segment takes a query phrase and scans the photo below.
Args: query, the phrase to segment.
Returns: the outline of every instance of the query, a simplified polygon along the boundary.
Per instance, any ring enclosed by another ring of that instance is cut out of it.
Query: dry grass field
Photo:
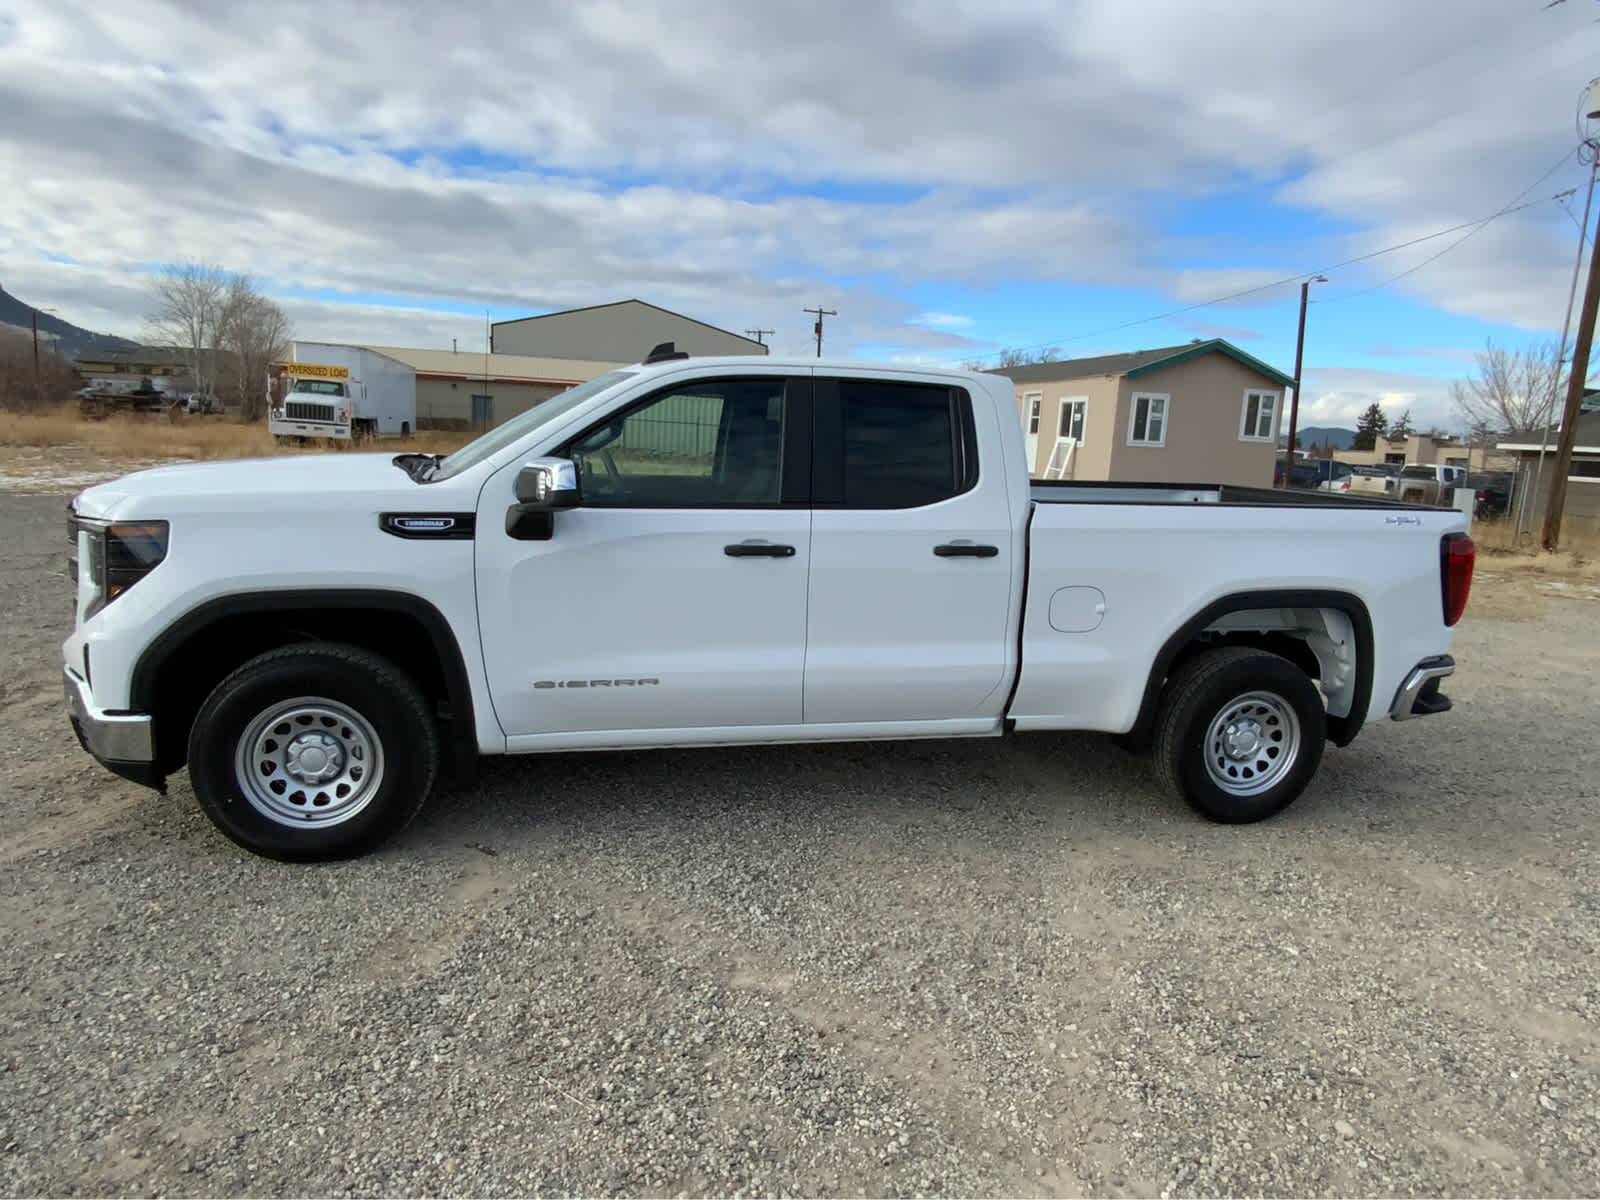
[[[0,489],[14,491],[71,491],[138,470],[174,462],[224,460],[313,453],[338,453],[391,448],[430,453],[448,453],[469,442],[471,433],[424,432],[403,442],[389,440],[373,445],[326,441],[278,443],[262,423],[243,424],[227,417],[186,415],[120,416],[102,420],[86,420],[70,409],[53,413],[27,414],[0,412]]]
[[[71,410],[47,414],[0,413],[0,448],[64,448],[91,451],[108,458],[137,461],[151,459],[216,460],[308,453],[349,451],[350,443],[323,441],[304,444],[279,444],[268,432],[264,423],[243,424],[226,417],[174,414],[143,417],[123,416],[96,421],[84,419]],[[453,451],[472,439],[472,434],[424,432],[407,441],[407,448],[428,453]]]

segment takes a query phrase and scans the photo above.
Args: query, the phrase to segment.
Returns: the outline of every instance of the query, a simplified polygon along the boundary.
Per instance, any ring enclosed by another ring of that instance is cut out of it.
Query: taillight
[[[1462,616],[1467,603],[1475,562],[1475,544],[1466,533],[1452,533],[1444,536],[1441,542],[1441,582],[1444,624],[1448,627],[1456,624]]]

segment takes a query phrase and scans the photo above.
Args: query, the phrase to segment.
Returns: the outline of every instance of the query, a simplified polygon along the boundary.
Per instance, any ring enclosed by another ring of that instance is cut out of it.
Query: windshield
[[[521,439],[544,424],[562,416],[594,395],[632,377],[635,371],[613,371],[567,390],[537,405],[494,429],[443,459],[430,478],[435,480],[447,478],[474,466]]]
[[[341,383],[302,378],[296,379],[292,388],[292,392],[298,394],[313,394],[331,396],[344,396],[344,385]]]
[[[1434,470],[1427,466],[1406,466],[1401,473],[1402,477],[1408,479],[1425,479],[1430,480],[1435,478]]]

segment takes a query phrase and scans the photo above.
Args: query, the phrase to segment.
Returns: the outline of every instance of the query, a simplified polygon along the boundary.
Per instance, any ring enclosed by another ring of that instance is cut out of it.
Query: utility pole
[[[1567,490],[1567,479],[1576,438],[1576,426],[1585,389],[1597,311],[1600,300],[1600,248],[1591,243],[1590,266],[1577,332],[1560,437],[1550,482],[1540,543],[1545,551],[1553,552],[1557,549]],[[1590,80],[1583,109],[1586,119],[1591,121],[1600,116],[1600,76]],[[1600,141],[1586,135],[1584,145],[1591,156],[1600,156]],[[1588,232],[1586,227],[1580,236],[1580,254]],[[1559,357],[1555,367],[1559,375]]]
[[[1286,488],[1292,487],[1295,446],[1298,429],[1298,415],[1301,387],[1304,337],[1309,288],[1312,283],[1328,282],[1324,276],[1318,275],[1302,282],[1293,381],[1293,396],[1291,402],[1285,467],[1282,486]]]
[[[753,337],[760,344],[765,344],[763,339],[764,335],[771,335],[775,333],[775,330],[758,329],[746,329],[744,332],[746,336]]]
[[[819,307],[814,309],[802,309],[808,313],[815,314],[817,318],[814,327],[817,349],[817,358],[821,357],[823,333],[823,316],[837,316],[836,310],[826,310]]]
[[[1591,247],[1589,272],[1578,327],[1559,442],[1552,471],[1541,538],[1542,548],[1553,553],[1557,548],[1567,489],[1567,479],[1576,438],[1576,426],[1584,394],[1596,318],[1597,307],[1600,303],[1600,254]]]

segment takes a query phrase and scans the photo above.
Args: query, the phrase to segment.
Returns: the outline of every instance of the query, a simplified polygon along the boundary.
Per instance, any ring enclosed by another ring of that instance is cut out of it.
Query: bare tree
[[[247,422],[263,420],[266,410],[268,373],[272,363],[285,357],[292,330],[288,317],[277,304],[260,293],[249,275],[235,275],[230,278],[220,323],[219,345],[229,354],[238,401],[240,419]]]
[[[964,363],[964,369],[978,371],[1003,370],[1019,366],[1052,362],[1058,359],[1060,352],[1060,346],[1050,346],[1031,349],[1021,348],[1004,348],[997,352],[993,366],[975,360]]]
[[[0,325],[0,409],[8,411],[40,411],[61,405],[69,399],[76,384],[76,376],[71,363],[52,348],[42,348],[36,361],[27,335],[13,335],[7,326]]]
[[[1559,350],[1554,343],[1533,344],[1521,350],[1509,351],[1490,340],[1477,356],[1478,377],[1451,383],[1451,399],[1462,421],[1474,431],[1504,433],[1542,430],[1549,420],[1559,398],[1566,392],[1565,372],[1558,358]]]
[[[153,308],[146,318],[153,340],[183,350],[198,392],[210,393],[215,386],[216,357],[229,290],[229,278],[220,267],[190,262],[166,267],[151,283]]]

